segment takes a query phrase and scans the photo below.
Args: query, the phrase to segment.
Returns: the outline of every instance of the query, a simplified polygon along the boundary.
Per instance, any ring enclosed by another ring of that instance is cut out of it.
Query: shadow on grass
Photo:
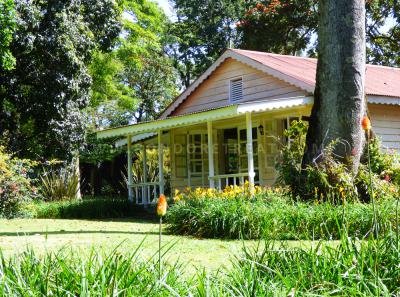
[[[85,217],[79,218],[80,217],[54,218],[36,218],[36,220],[57,220],[70,221],[74,221],[79,220],[77,221],[98,222],[102,222],[106,223],[108,222],[121,223],[125,223],[146,224],[158,224],[158,219],[154,216],[144,216],[142,217],[129,217],[101,218],[89,218]]]
[[[116,231],[86,230],[61,230],[57,231],[43,231],[35,232],[37,231],[17,232],[0,232],[0,237],[3,236],[27,236],[44,235],[42,236],[51,235],[58,235],[81,234],[115,234],[138,235],[158,235],[158,232],[152,232],[146,231],[142,232],[136,231]]]

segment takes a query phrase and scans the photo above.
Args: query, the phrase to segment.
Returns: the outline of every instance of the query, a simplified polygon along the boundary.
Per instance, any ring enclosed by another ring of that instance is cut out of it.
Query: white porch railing
[[[147,205],[157,203],[157,200],[160,194],[160,182],[147,182],[145,183],[132,184],[131,183],[130,188],[132,188],[133,193],[136,204],[143,205]]]
[[[212,177],[209,177],[210,180],[214,180],[215,181],[215,185],[218,190],[223,190],[226,186],[230,185],[237,186],[235,185],[240,186],[244,185],[246,176],[248,179],[249,174],[247,172],[245,173],[230,174],[220,175],[216,175]]]

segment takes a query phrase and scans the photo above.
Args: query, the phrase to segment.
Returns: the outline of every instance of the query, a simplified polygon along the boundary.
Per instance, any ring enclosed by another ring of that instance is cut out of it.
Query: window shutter
[[[239,79],[231,80],[230,85],[230,100],[231,102],[235,102],[239,101],[243,99],[243,83],[241,78]]]

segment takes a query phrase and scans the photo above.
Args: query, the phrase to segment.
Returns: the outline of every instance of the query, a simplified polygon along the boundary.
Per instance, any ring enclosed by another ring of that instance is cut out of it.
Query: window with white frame
[[[208,180],[208,158],[207,137],[207,133],[197,133],[195,134],[189,134],[188,137],[188,174],[190,179],[201,178],[202,180],[202,185],[206,187]]]
[[[230,85],[229,96],[230,102],[235,102],[239,101],[243,99],[243,82],[242,78],[238,78],[230,81]]]

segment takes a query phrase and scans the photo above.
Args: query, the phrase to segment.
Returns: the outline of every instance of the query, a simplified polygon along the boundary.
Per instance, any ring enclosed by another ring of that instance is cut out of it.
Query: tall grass
[[[241,238],[248,239],[274,239],[279,240],[320,239],[339,239],[344,226],[350,235],[361,238],[368,235],[374,219],[373,207],[369,204],[357,203],[347,203],[345,208],[341,205],[333,205],[329,203],[316,204],[308,202],[296,202],[281,196],[272,196],[256,199],[252,199],[239,197],[235,199],[195,199],[178,202],[170,208],[167,214],[168,232],[175,234],[191,235],[199,237],[237,239]],[[396,228],[396,201],[388,200],[376,204],[380,214],[381,233],[385,233],[391,228]],[[342,219],[345,214],[346,220]]]
[[[290,248],[285,244],[268,241],[264,247],[246,251],[243,257],[238,257],[234,260],[232,269],[214,277],[212,282],[216,283],[209,295],[228,296],[398,296],[400,292],[400,277],[399,260],[400,250],[393,234],[385,236],[381,241],[370,240],[366,241],[359,241],[343,236],[340,242],[335,246],[320,242],[314,246],[307,249],[303,248]]]
[[[320,242],[308,248],[302,247],[294,248],[278,242],[268,241],[251,250],[245,248],[242,254],[233,258],[231,268],[221,268],[217,273],[207,273],[201,270],[193,277],[183,277],[184,265],[164,263],[162,281],[158,279],[158,264],[156,258],[140,259],[140,247],[130,253],[119,253],[117,249],[107,256],[97,251],[92,250],[87,257],[65,250],[39,257],[32,250],[11,258],[0,257],[0,296],[7,296],[333,296],[398,296],[400,292],[399,246],[395,236],[390,232],[379,241],[371,239],[362,241],[347,237],[343,232],[340,242],[334,243]]]
[[[172,289],[178,295],[184,295],[187,291],[185,283],[180,280],[181,268],[178,264],[174,265],[164,265],[162,282],[158,280],[157,262],[152,259],[148,261],[141,260],[138,248],[131,253],[122,254],[115,251],[107,256],[93,250],[86,258],[80,257],[67,250],[63,250],[57,253],[49,253],[43,257],[38,257],[33,251],[28,251],[16,257],[7,260],[1,255],[0,268],[1,279],[0,286],[0,296],[7,296],[170,296]]]

